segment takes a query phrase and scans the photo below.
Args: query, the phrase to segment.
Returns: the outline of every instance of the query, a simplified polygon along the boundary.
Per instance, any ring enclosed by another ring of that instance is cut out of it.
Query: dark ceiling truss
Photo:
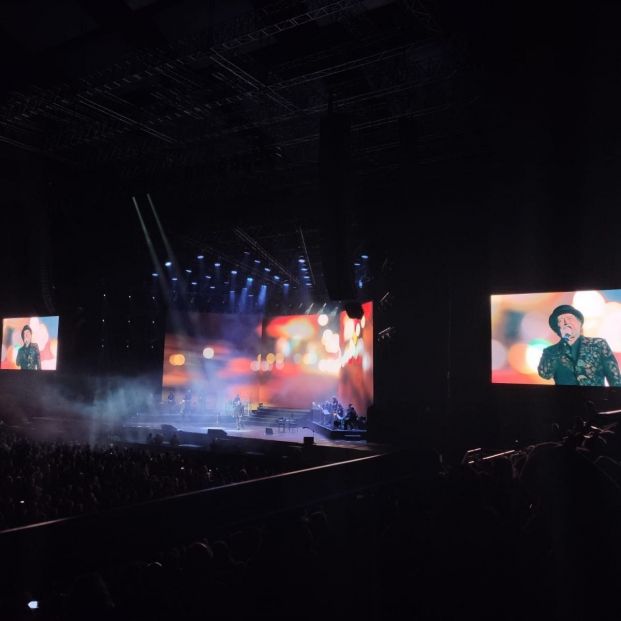
[[[430,2],[421,0],[399,0],[399,3],[405,8],[432,33],[440,33],[442,30],[434,14],[429,7]]]
[[[220,55],[228,50],[239,48],[249,43],[322,19],[356,7],[364,7],[366,0],[340,0],[336,2],[327,2],[322,0],[314,10],[302,13],[268,26],[256,28],[257,16],[270,14],[265,10],[248,12],[230,19],[212,28],[178,41],[160,49],[144,49],[133,53],[125,59],[79,80],[78,86],[63,85],[61,88],[47,89],[28,95],[17,93],[0,109],[0,116],[9,119],[12,114],[35,114],[39,106],[46,106],[51,99],[76,90],[80,95],[91,96],[98,92],[121,89],[155,77],[166,70],[175,72],[179,69],[200,59],[205,55]],[[280,6],[284,3],[278,2],[274,6]]]
[[[225,264],[225,268],[235,267],[238,270],[243,270],[244,274],[250,275],[259,280],[264,280],[266,275],[262,268],[253,263],[245,264],[241,258],[232,252],[231,244],[227,244],[221,243],[217,246],[214,242],[185,234],[179,234],[175,236],[185,249],[195,252],[207,253],[213,258]],[[228,249],[223,249],[226,245]]]
[[[293,270],[298,268],[297,256],[305,256],[309,273],[320,273],[321,253],[318,237],[312,245],[300,247],[300,234],[304,241],[301,227],[269,233],[264,232],[261,227],[249,228],[253,235],[237,226],[230,230],[200,236],[183,234],[174,235],[179,246],[180,256],[187,255],[191,257],[197,252],[207,254],[221,262],[225,274],[232,267],[245,276],[252,276],[257,282],[283,285],[287,280],[292,288],[299,288],[304,284]],[[294,264],[294,269],[287,268],[284,263]],[[321,277],[314,285],[320,286],[323,281]],[[313,228],[306,232],[313,237]],[[266,272],[265,267],[270,267],[271,272]],[[283,222],[283,227],[292,225]],[[280,276],[279,280],[275,281],[274,276]]]
[[[299,284],[299,279],[280,263],[280,261],[266,250],[259,242],[252,238],[249,234],[239,227],[235,227],[234,230],[235,234],[251,248],[259,256],[272,267],[276,269],[287,277],[289,281],[294,283]]]
[[[250,12],[241,16],[235,21],[231,20],[227,25],[231,30],[227,32],[227,28],[222,28],[214,38],[214,50],[230,51],[249,44],[269,39],[279,34],[319,20],[336,17],[343,12],[358,9],[364,9],[366,0],[339,0],[335,2],[326,2],[322,0],[307,3],[314,7],[307,11],[262,27],[253,27],[257,16],[256,12]],[[237,34],[233,33],[237,28]]]
[[[0,141],[21,149],[42,152],[82,167],[109,165],[124,177],[151,175],[186,167],[202,167],[207,177],[226,187],[222,172],[236,181],[235,193],[241,191],[240,178],[247,177],[250,185],[263,182],[260,177],[269,173],[275,180],[288,186],[287,173],[304,171],[299,184],[317,173],[319,120],[331,100],[333,108],[351,115],[352,122],[354,161],[362,162],[397,149],[399,142],[395,127],[401,118],[441,114],[468,104],[456,87],[464,68],[447,42],[429,35],[439,30],[427,3],[416,0],[315,0],[302,3],[281,1],[236,17],[174,43],[135,52],[125,60],[74,82],[60,84],[53,88],[30,88],[28,93],[13,93],[0,109]],[[343,27],[350,39],[343,42],[334,36],[318,49],[306,46],[290,59],[272,60],[263,54],[279,47],[281,34],[299,29],[313,38],[308,28]],[[391,28],[383,29],[374,23],[377,11],[389,8]],[[421,152],[421,158],[437,157]]]
[[[216,177],[224,170],[236,180],[244,176],[261,175],[268,171],[265,155],[254,150],[238,151],[233,158],[220,156],[217,160],[211,159],[209,169],[206,165],[205,147],[198,145],[194,148],[188,148],[167,151],[166,158],[157,157],[152,160],[153,167],[148,171],[152,173],[158,170],[192,166],[200,166],[205,177]],[[284,158],[280,161],[272,159],[274,166],[269,172],[274,172],[274,168],[293,170],[307,166],[309,173],[314,174],[318,156],[318,146],[319,134],[314,126],[312,132],[278,143]],[[405,111],[399,114],[391,114],[382,118],[376,118],[352,125],[354,144],[364,144],[362,136],[365,130],[394,125],[402,118],[415,118],[421,116],[442,113],[450,108],[450,104],[445,103],[435,106]],[[394,149],[400,144],[394,133],[386,141],[355,148],[353,155],[354,159],[363,159],[367,154]],[[106,154],[101,161],[125,161],[129,163],[137,158],[136,145],[132,142],[124,153],[122,146],[115,146],[113,151]],[[146,163],[143,158],[135,169],[130,167],[124,169],[126,176],[132,176],[144,168]],[[150,150],[146,144],[140,157],[147,156]],[[260,166],[252,164],[254,160],[261,162]]]
[[[360,115],[374,114],[374,123],[381,124],[386,118],[393,121],[404,115],[424,113],[425,109],[418,111],[408,91],[419,93],[424,86],[443,80],[452,79],[455,75],[455,66],[446,55],[437,54],[433,56],[416,59],[409,58],[401,62],[401,70],[378,72],[377,89],[335,99],[333,105],[338,109],[352,111]],[[183,149],[194,143],[206,142],[210,144],[215,140],[224,138],[258,129],[267,130],[273,134],[276,127],[278,135],[273,139],[272,146],[289,146],[299,141],[316,140],[318,136],[318,115],[326,110],[325,100],[311,96],[308,106],[296,112],[285,112],[279,115],[274,113],[272,108],[256,106],[254,119],[246,119],[228,125],[210,114],[206,114],[207,132],[199,133],[194,126],[192,137],[182,142]],[[399,110],[383,118],[377,119],[371,106],[374,99],[381,103],[387,96],[391,96],[391,108]],[[406,76],[410,79],[405,82],[394,82]],[[110,155],[114,158],[118,157],[118,151],[114,150]],[[144,146],[148,151],[150,143],[145,141]],[[409,104],[404,107],[399,103],[405,102]],[[361,119],[360,126],[364,126],[365,121]],[[360,66],[370,66],[366,62]],[[292,132],[297,135],[290,138]],[[402,98],[395,97],[401,93]],[[213,104],[206,104],[213,108]],[[174,152],[169,153],[174,157]]]

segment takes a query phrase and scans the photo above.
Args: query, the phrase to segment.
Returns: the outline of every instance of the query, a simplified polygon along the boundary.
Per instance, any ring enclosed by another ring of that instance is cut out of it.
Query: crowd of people
[[[93,446],[86,444],[58,442],[38,442],[0,426],[0,530],[12,527],[53,519],[101,511],[116,507],[268,475],[278,472],[278,462],[231,455],[224,456],[197,450],[167,450],[175,445],[145,447],[116,444],[104,444]]]
[[[579,420],[574,428],[551,441],[509,451],[491,459],[473,453],[460,464],[446,464],[434,450],[412,451],[412,476],[332,497],[324,503],[250,519],[245,524],[223,533],[206,530],[203,537],[160,550],[156,541],[149,555],[52,583],[43,592],[19,594],[20,618],[29,618],[25,603],[27,598],[38,599],[42,619],[216,618],[313,618],[326,613],[344,618],[377,619],[407,617],[423,619],[606,619],[615,608],[621,549],[621,436],[612,425],[606,427]],[[34,472],[55,473],[67,488],[80,489],[79,472],[94,480],[110,468],[116,483],[129,476],[127,488],[142,480],[145,467],[171,486],[202,484],[208,479],[204,470],[192,466],[192,477],[165,478],[180,465],[174,455],[163,455],[155,460],[121,450],[110,453],[75,447],[32,447],[17,439],[9,449],[13,473],[31,473],[20,493],[30,486]],[[7,445],[2,446],[3,468],[7,466]]]

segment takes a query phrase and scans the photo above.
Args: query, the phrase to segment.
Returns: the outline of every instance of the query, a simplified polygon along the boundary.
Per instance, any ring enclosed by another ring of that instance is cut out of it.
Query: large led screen
[[[164,397],[178,406],[186,400],[202,411],[225,411],[230,408],[237,395],[244,404],[258,402],[258,388],[254,367],[259,353],[262,328],[262,315],[244,314],[207,314],[191,313],[184,317],[184,323],[175,325],[171,319],[165,339],[164,350],[163,385]]]
[[[263,349],[259,368],[260,396],[263,404],[284,407],[310,409],[313,402],[322,402],[337,394],[340,368],[340,345],[338,316],[325,314],[279,316],[266,319],[263,336]]]
[[[254,409],[261,404],[265,407],[309,409],[316,403],[323,403],[335,396],[344,406],[351,402],[359,413],[364,416],[373,399],[373,335],[372,306],[370,302],[363,305],[364,317],[353,319],[342,313],[287,315],[263,318],[259,315],[229,314],[191,314],[170,322],[165,339],[162,400],[168,400],[172,411],[181,410],[190,402],[194,411],[228,412],[239,398],[245,407]]]
[[[59,316],[45,316],[43,317],[33,317],[3,318],[2,349],[0,368],[10,370],[25,370],[32,371],[39,370],[52,371],[57,369]]]
[[[498,295],[491,296],[491,378],[493,383],[534,384],[590,386],[621,386],[621,289]]]
[[[372,302],[368,302],[362,305],[363,313],[362,318],[351,318],[344,311],[340,315],[341,364],[339,388],[339,398],[345,405],[352,403],[358,412],[364,414],[369,406],[373,403],[373,344],[374,340],[373,331],[373,323]]]

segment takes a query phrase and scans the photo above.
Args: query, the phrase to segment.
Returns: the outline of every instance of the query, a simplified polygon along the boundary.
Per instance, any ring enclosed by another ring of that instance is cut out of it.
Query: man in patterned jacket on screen
[[[549,318],[549,326],[560,338],[558,343],[544,349],[538,367],[538,374],[545,379],[554,379],[556,385],[606,386],[605,379],[608,386],[621,386],[621,374],[615,356],[606,340],[602,338],[592,338],[583,336],[582,331],[584,316],[579,310],[567,304],[556,307]]]
[[[15,364],[23,370],[40,370],[41,368],[40,352],[37,344],[32,342],[32,331],[29,325],[25,325],[22,329],[21,334],[24,345],[18,351]]]

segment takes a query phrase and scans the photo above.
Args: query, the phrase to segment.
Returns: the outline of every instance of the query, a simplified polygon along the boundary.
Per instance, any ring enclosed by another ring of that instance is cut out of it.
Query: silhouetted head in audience
[[[245,528],[247,529],[237,531],[232,534],[230,538],[230,549],[234,559],[244,562],[247,562],[256,557],[260,549],[262,541],[262,536],[259,528]]]
[[[212,549],[207,543],[200,541],[195,541],[187,548],[186,555],[186,568],[189,572],[203,575],[211,571],[214,557]]]
[[[99,573],[94,572],[81,575],[76,578],[68,595],[67,602],[67,618],[73,620],[78,620],[90,619],[101,620],[112,619],[115,610],[115,606],[107,586],[102,577]]]

